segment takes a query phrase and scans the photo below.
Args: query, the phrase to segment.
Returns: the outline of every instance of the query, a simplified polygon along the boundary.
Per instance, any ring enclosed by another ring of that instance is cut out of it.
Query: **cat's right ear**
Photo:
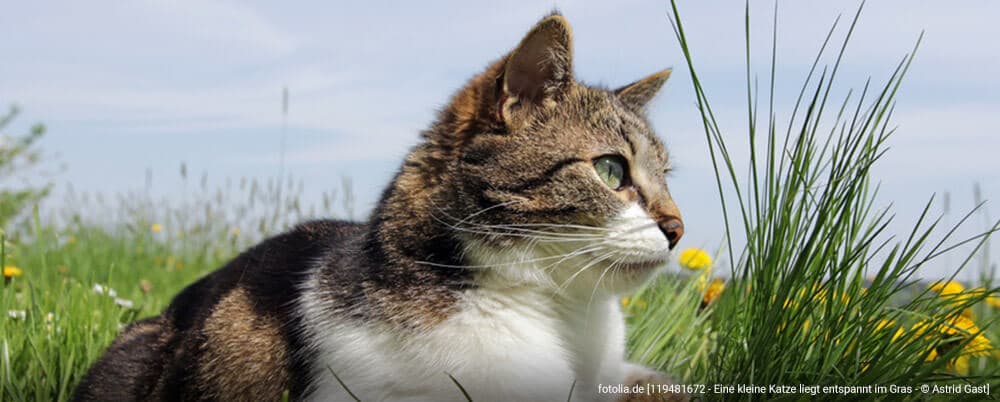
[[[573,80],[572,65],[572,36],[571,29],[565,18],[556,13],[540,20],[522,40],[518,47],[510,53],[503,71],[502,91],[498,107],[501,119],[509,124],[521,110],[554,105]]]
[[[615,90],[614,92],[623,103],[629,107],[638,110],[644,109],[647,104],[653,99],[663,85],[671,75],[672,69],[668,68],[637,81]]]

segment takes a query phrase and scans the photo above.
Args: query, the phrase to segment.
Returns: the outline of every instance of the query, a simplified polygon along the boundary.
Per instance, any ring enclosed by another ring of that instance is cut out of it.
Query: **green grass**
[[[705,126],[705,133],[730,234],[741,233],[747,244],[735,244],[729,235],[719,254],[728,256],[729,280],[719,299],[705,305],[699,278],[708,279],[720,271],[664,277],[628,298],[629,350],[632,358],[664,371],[687,384],[844,385],[992,384],[994,399],[1000,391],[1000,355],[994,350],[981,356],[962,356],[970,340],[979,335],[1000,346],[999,310],[984,301],[999,291],[985,274],[979,292],[945,299],[917,280],[917,269],[941,262],[934,258],[964,239],[950,239],[951,228],[941,227],[928,210],[914,220],[913,233],[897,240],[886,235],[889,212],[876,206],[877,187],[870,185],[869,169],[882,156],[890,136],[893,99],[912,56],[903,57],[896,71],[879,84],[861,83],[859,91],[837,99],[836,74],[855,19],[845,31],[833,30],[803,87],[789,122],[778,122],[774,108],[774,61],[767,68],[769,86],[764,94],[757,91],[755,70],[747,62],[747,124],[745,133],[721,133],[695,68],[695,54],[688,44],[676,7],[672,21],[689,66]],[[299,203],[301,185],[241,180],[211,189],[203,177],[181,201],[153,199],[141,192],[114,199],[71,193],[60,210],[35,214],[3,234],[0,262],[23,269],[23,274],[4,283],[0,301],[0,400],[67,400],[74,384],[127,322],[159,313],[180,289],[219,266],[247,246],[308,216],[333,216],[334,205],[351,205],[349,192],[325,198],[321,208],[305,210]],[[943,325],[969,309],[983,334],[942,335]],[[733,138],[750,142],[749,166],[735,166],[731,149]],[[841,39],[832,64],[823,64],[838,35]],[[989,265],[988,248],[976,248],[984,267]],[[759,399],[778,395],[743,395],[725,399]],[[116,290],[116,297],[94,290],[96,285]],[[886,399],[922,398],[918,395],[885,395]],[[821,394],[809,399],[837,399],[840,395]],[[984,235],[996,229],[995,223],[987,222]],[[967,240],[980,246],[986,235]]]
[[[729,234],[740,232],[747,240],[746,245],[734,245],[730,239],[724,247],[731,267],[729,287],[710,309],[698,313],[699,293],[686,286],[669,283],[654,285],[641,293],[651,310],[633,313],[630,341],[631,353],[637,359],[677,374],[690,383],[727,384],[854,385],[991,384],[995,397],[999,391],[1000,363],[996,350],[981,350],[972,341],[997,343],[996,311],[984,301],[998,294],[998,288],[986,288],[945,298],[916,279],[919,268],[939,263],[936,257],[959,246],[973,244],[975,249],[954,272],[968,264],[997,228],[996,222],[971,239],[953,239],[954,228],[942,228],[930,215],[931,201],[915,222],[911,233],[900,240],[887,235],[890,210],[876,207],[877,187],[871,186],[870,169],[881,157],[894,130],[890,124],[895,97],[914,53],[903,56],[892,74],[877,85],[870,80],[838,99],[836,76],[861,13],[860,8],[846,29],[834,25],[810,69],[787,122],[778,122],[775,102],[776,37],[772,42],[767,93],[758,92],[751,54],[749,4],[746,19],[746,60],[747,126],[745,134],[722,133],[696,69],[693,54],[675,3],[671,21],[691,74]],[[748,142],[749,165],[736,167],[731,149],[734,137]],[[968,309],[979,329],[963,332],[953,326]],[[837,37],[842,38],[830,64],[823,65]],[[976,400],[983,395],[951,395]],[[885,394],[884,398],[897,399],[905,396]],[[748,399],[749,395],[734,395],[729,398]],[[838,395],[817,395],[834,400]]]
[[[203,177],[197,196],[184,197],[180,200],[154,200],[141,193],[124,195],[110,202],[106,197],[70,193],[65,201],[66,208],[45,216],[36,213],[4,235],[0,259],[3,266],[17,266],[24,273],[7,281],[0,296],[0,400],[65,400],[88,367],[113,340],[123,325],[140,318],[159,314],[176,293],[205,274],[219,267],[249,245],[310,216],[333,216],[333,206],[344,202],[331,195],[325,196],[321,211],[305,211],[298,204],[302,186],[287,185],[279,196],[277,184],[245,180],[210,189]],[[95,285],[114,290],[115,296],[95,291]],[[103,217],[107,221],[91,221],[92,216]],[[346,191],[341,196],[349,199],[352,195]],[[187,174],[182,167],[182,175],[187,181]]]

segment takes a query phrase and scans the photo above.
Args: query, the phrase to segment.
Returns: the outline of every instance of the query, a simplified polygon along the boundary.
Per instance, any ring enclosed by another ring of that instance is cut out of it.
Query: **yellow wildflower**
[[[878,333],[884,330],[887,330],[895,327],[896,329],[895,333],[893,334],[892,341],[896,341],[898,338],[902,337],[905,333],[902,327],[899,327],[895,321],[886,319],[880,319],[876,325],[875,332]]]
[[[622,307],[627,307],[631,304],[631,300],[630,297],[626,296],[625,298],[624,296],[621,300]]]
[[[963,353],[971,354],[977,356],[981,356],[988,355],[992,348],[990,340],[986,338],[976,324],[971,320],[963,316],[958,316],[948,322],[941,329],[944,334],[951,336],[958,336],[966,340],[971,337],[971,340],[967,343],[963,349]]]
[[[929,286],[931,290],[938,293],[943,298],[955,304],[963,304],[970,298],[976,296],[976,290],[967,291],[961,283],[953,281],[938,281]],[[971,309],[967,308],[962,311],[962,315],[970,319],[973,318],[973,313]]]
[[[230,232],[232,236],[233,237],[237,237],[239,236],[241,232],[239,228],[237,227],[233,227]]]
[[[725,282],[720,278],[714,278],[708,286],[703,296],[702,305],[705,306],[714,301],[718,299],[725,287]]]
[[[10,278],[22,276],[23,272],[19,267],[10,265],[12,266],[4,266],[3,270],[3,274],[5,278]]]
[[[161,224],[157,223],[151,226],[151,231],[154,233],[158,233],[162,231],[163,227]]]
[[[692,270],[698,271],[710,267],[712,263],[712,259],[710,255],[702,249],[696,248],[688,248],[681,252],[679,259],[679,264],[683,267]]]
[[[963,285],[957,282],[953,281],[939,281],[930,285],[930,290],[937,292],[942,295],[946,296],[959,294],[963,293],[965,289]]]
[[[938,334],[942,340],[930,353],[925,360],[932,361],[963,343],[965,344],[959,355],[954,357],[948,364],[949,368],[959,373],[963,374],[968,372],[968,364],[970,356],[985,356],[995,351],[989,339],[984,336],[976,324],[970,319],[962,315],[959,315],[942,323],[933,329],[928,329],[932,323],[925,321],[919,322],[914,325],[914,330],[925,331],[929,334]]]

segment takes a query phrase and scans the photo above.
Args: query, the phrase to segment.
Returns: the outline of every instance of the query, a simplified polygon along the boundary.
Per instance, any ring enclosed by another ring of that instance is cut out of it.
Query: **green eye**
[[[626,184],[625,170],[626,172],[625,161],[620,156],[614,155],[609,155],[600,157],[594,161],[594,167],[597,174],[608,187],[617,190],[622,188]]]

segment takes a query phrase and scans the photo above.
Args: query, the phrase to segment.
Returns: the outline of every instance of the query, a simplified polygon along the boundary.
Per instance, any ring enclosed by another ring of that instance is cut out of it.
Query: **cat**
[[[571,28],[564,17],[555,12],[538,22],[515,48],[459,89],[408,155],[366,223],[324,220],[305,223],[256,245],[178,294],[162,314],[130,324],[85,375],[75,390],[75,400],[278,400],[287,395],[293,400],[448,400],[511,401],[684,400],[686,395],[609,393],[609,386],[670,383],[667,376],[625,361],[623,316],[617,300],[660,272],[683,233],[683,223],[665,181],[670,159],[645,117],[645,107],[671,74],[669,68],[615,90],[584,85],[573,78]]]

